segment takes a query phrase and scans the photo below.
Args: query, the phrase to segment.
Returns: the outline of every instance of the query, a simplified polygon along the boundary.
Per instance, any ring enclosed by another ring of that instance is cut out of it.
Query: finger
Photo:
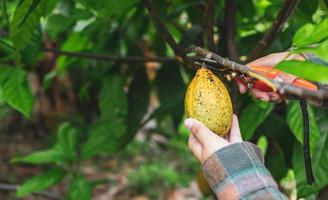
[[[241,132],[240,131],[238,118],[234,113],[233,115],[232,124],[230,132],[229,141],[229,142],[233,143],[242,142]]]
[[[247,86],[246,86],[243,84],[237,81],[237,83],[240,93],[244,94],[247,90]]]
[[[191,134],[189,137],[188,142],[188,146],[189,148],[197,159],[200,161],[201,161],[201,147],[202,149],[201,145],[193,135]]]
[[[218,143],[223,143],[228,142],[221,137],[220,137],[215,134],[202,123],[201,122],[191,118],[189,118],[185,120],[185,125],[193,135],[199,142],[202,146],[207,145],[213,143],[213,141],[220,142]]]
[[[258,99],[262,101],[268,102],[270,99],[269,94],[268,96],[267,92],[263,92],[257,89],[252,89],[251,92],[252,95]]]
[[[288,52],[278,52],[280,53],[276,53],[270,54],[268,55],[257,59],[247,64],[249,66],[266,66],[270,67],[274,66],[282,60],[288,55]]]
[[[271,64],[273,64],[271,60],[267,58],[269,57],[267,56],[260,58],[253,61],[249,63],[246,64],[249,66],[269,66],[267,67],[274,66]]]
[[[269,92],[268,94],[270,98],[270,100],[276,102],[280,103],[282,100],[279,94],[275,92]]]

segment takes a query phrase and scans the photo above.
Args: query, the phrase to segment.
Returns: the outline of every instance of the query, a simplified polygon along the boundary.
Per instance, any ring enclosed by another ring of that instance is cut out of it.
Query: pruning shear
[[[214,60],[207,58],[200,58],[199,61],[195,61],[195,64],[200,64],[200,61],[204,65],[210,69],[222,71],[229,75],[232,78],[248,87],[250,89],[254,88],[264,92],[271,92],[274,90],[264,82],[248,75],[238,71],[234,71],[221,65],[221,64]],[[272,80],[276,80],[288,83],[293,85],[299,87],[311,90],[316,91],[318,90],[318,86],[311,82],[293,75],[274,68],[271,66],[248,66],[250,70],[255,72],[263,76],[268,79]]]

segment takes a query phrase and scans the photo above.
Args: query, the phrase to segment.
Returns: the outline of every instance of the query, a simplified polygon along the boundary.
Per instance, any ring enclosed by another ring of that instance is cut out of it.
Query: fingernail
[[[189,118],[185,120],[184,123],[185,127],[190,130],[191,130],[192,127],[194,123],[195,122],[191,119]]]

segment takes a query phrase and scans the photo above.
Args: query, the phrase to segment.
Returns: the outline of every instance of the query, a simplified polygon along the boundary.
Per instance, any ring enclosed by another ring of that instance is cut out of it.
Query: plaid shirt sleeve
[[[264,200],[282,200],[289,199],[279,191],[276,183],[264,165],[263,157],[259,149],[254,144],[246,142],[241,142],[230,145],[219,150],[214,153],[207,159],[203,162],[202,167],[205,177],[211,188],[219,199],[226,200],[226,199],[233,200],[241,199]]]

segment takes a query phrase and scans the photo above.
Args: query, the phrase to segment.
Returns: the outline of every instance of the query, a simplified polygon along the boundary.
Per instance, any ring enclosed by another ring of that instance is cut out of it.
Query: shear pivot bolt
[[[247,85],[248,89],[252,89],[253,87],[253,83],[247,83]]]

